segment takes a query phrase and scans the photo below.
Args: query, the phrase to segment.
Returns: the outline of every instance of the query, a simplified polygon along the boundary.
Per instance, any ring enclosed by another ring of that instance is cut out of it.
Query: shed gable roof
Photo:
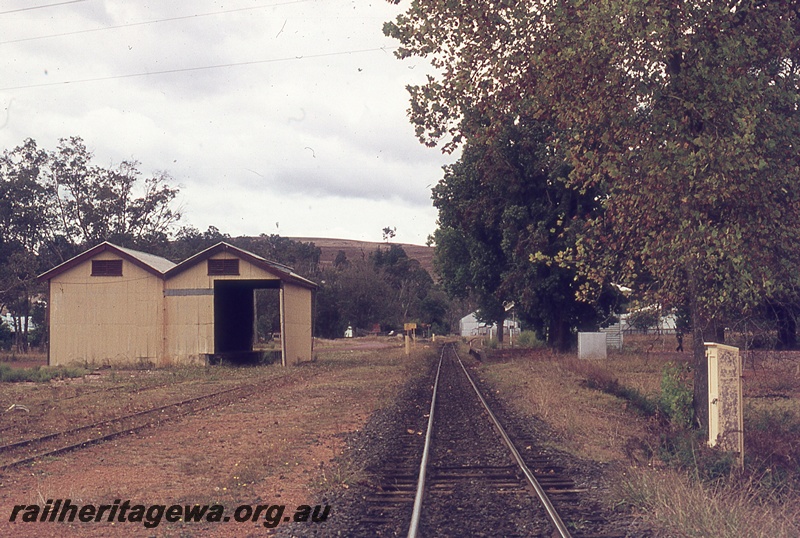
[[[163,277],[164,273],[175,266],[176,264],[165,258],[112,244],[108,242],[104,242],[68,260],[48,271],[38,277],[40,281],[49,280],[89,260],[102,252],[111,252],[130,262],[146,271],[159,277]]]
[[[257,255],[224,242],[221,242],[187,259],[165,272],[164,277],[168,279],[187,270],[219,253],[224,252],[230,253],[239,258],[257,267],[274,274],[282,280],[310,289],[317,289],[317,284],[294,273],[292,268],[282,264],[268,260]]]
[[[221,252],[228,252],[253,265],[276,275],[282,280],[310,289],[317,289],[317,284],[294,273],[293,269],[285,265],[267,260],[257,255],[224,242],[219,243],[177,264],[165,258],[112,244],[108,242],[104,242],[68,260],[39,276],[40,281],[48,280],[83,263],[97,255],[103,252],[110,251],[162,279],[168,279]]]

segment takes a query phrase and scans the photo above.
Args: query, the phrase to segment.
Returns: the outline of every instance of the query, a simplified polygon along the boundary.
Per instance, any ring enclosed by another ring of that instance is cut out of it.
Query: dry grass
[[[588,387],[622,387],[621,393],[631,389],[648,401],[659,400],[661,377],[665,365],[689,359],[691,354],[675,354],[673,337],[644,337],[632,342],[632,350],[612,354],[606,361],[579,361],[571,356],[557,356],[539,352],[498,362],[486,361],[481,374],[497,387],[499,396],[522,412],[529,412],[545,420],[557,434],[558,447],[588,459],[619,463],[608,476],[615,484],[615,496],[608,503],[629,506],[646,526],[655,530],[657,536],[682,537],[800,536],[800,492],[797,479],[800,473],[800,377],[795,375],[796,363],[792,356],[766,353],[750,357],[744,378],[747,473],[740,475],[729,474],[714,482],[703,482],[689,477],[698,475],[697,469],[672,469],[652,456],[659,452],[659,421],[634,411],[635,405],[629,401]],[[689,450],[701,464],[708,450],[695,452],[688,444]]]
[[[691,336],[684,337],[684,353],[676,353],[676,340],[674,335],[630,335],[625,337],[625,348],[620,352],[610,352],[607,361],[599,361],[604,369],[617,378],[622,385],[637,390],[648,397],[657,397],[660,392],[660,375],[665,365],[669,363],[678,364],[686,364],[692,360],[691,349],[692,341]]]
[[[18,353],[15,351],[10,351],[0,350],[0,362],[5,363],[15,363],[15,362],[27,364],[47,365],[47,354],[44,352],[36,350],[32,350],[27,353]]]
[[[533,353],[534,359],[514,359],[500,363],[487,363],[481,370],[481,375],[498,388],[500,396],[521,412],[540,417],[552,427],[558,438],[561,448],[584,458],[606,462],[626,460],[626,446],[631,438],[637,437],[645,428],[644,420],[626,413],[626,403],[618,398],[583,386],[583,376],[570,369],[570,363],[561,357],[542,351]]]
[[[735,481],[727,484],[722,482],[711,485],[689,479],[685,474],[669,469],[658,470],[635,468],[619,479],[617,495],[639,512],[641,518],[656,530],[658,536],[670,537],[767,538],[800,536],[800,502],[795,498],[779,502],[773,499],[765,499],[754,484]]]

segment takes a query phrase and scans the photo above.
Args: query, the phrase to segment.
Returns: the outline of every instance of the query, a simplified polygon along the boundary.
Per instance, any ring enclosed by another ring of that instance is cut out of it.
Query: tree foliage
[[[411,88],[411,118],[422,141],[452,149],[468,135],[490,140],[521,115],[548,121],[554,128],[551,146],[569,159],[571,186],[602,191],[604,211],[588,222],[576,246],[561,256],[596,282],[613,281],[635,287],[637,291],[666,306],[691,305],[695,347],[695,408],[704,426],[707,412],[703,340],[728,316],[747,311],[767,299],[797,302],[800,200],[798,137],[800,130],[798,79],[800,64],[800,19],[796,2],[698,0],[685,2],[641,0],[524,2],[461,2],[414,0],[405,14],[385,26],[385,32],[400,41],[399,57],[428,56],[440,71],[423,85]],[[475,110],[489,122],[475,122]]]
[[[433,190],[434,205],[439,210],[438,227],[433,236],[436,246],[434,262],[446,290],[453,297],[464,298],[471,293],[478,306],[479,319],[502,327],[506,316],[505,303],[511,302],[511,297],[502,287],[502,275],[508,265],[502,247],[502,232],[499,227],[496,208],[492,205],[493,197],[489,190],[493,185],[487,182],[485,191],[479,169],[475,165],[480,156],[472,154],[468,148],[461,160],[445,168],[445,176]],[[498,338],[502,340],[502,333],[498,330]]]
[[[445,169],[444,177],[433,190],[434,205],[439,209],[439,227],[434,235],[437,245],[436,266],[448,291],[457,297],[471,292],[477,302],[481,319],[501,325],[507,314],[504,305],[513,304],[517,315],[551,345],[562,350],[569,348],[575,328],[595,328],[608,314],[610,292],[603,293],[603,305],[592,305],[577,298],[576,293],[582,280],[573,269],[559,266],[553,258],[575,242],[575,230],[599,211],[596,192],[581,193],[565,184],[568,168],[549,154],[546,142],[548,131],[541,122],[522,120],[515,125],[507,125],[491,143],[467,142],[460,160]]]
[[[170,186],[171,179],[167,173],[158,173],[141,181],[138,161],[123,161],[115,168],[104,168],[91,163],[93,156],[79,136],[60,140],[58,148],[51,154],[49,170],[45,178],[45,183],[52,198],[52,238],[64,237],[71,244],[86,246],[108,241],[123,245],[144,248],[164,242],[168,239],[171,228],[180,218],[180,213],[173,209],[171,204],[178,192],[177,188]],[[136,197],[137,188],[143,192]]]
[[[436,326],[441,334],[447,331],[445,317],[449,305],[437,291],[430,276],[417,260],[411,259],[400,245],[391,244],[387,247],[379,247],[374,251],[352,260],[347,259],[343,251],[339,253],[333,266],[322,268],[317,279],[321,283],[317,296],[317,333],[321,336],[332,338],[341,337],[348,326],[363,330],[370,330],[377,325],[381,331],[401,331],[404,323],[412,321]]]
[[[93,155],[78,136],[61,140],[57,149],[49,152],[38,147],[34,140],[27,139],[18,147],[4,151],[0,157],[0,306],[8,307],[15,319],[15,333],[17,348],[24,351],[27,347],[29,322],[33,312],[33,297],[42,290],[35,280],[37,274],[71,257],[84,249],[106,240],[129,247],[150,249],[167,241],[174,225],[180,218],[180,213],[171,207],[178,190],[170,185],[171,178],[164,172],[142,180],[137,162],[124,162],[113,168],[105,168],[92,164]]]

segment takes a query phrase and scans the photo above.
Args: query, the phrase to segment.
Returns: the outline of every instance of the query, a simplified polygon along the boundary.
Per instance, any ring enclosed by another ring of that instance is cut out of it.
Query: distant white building
[[[662,312],[655,306],[649,306],[620,315],[620,323],[622,332],[634,333],[639,332],[661,334],[673,334],[677,332],[677,317],[674,313],[668,312]],[[660,314],[656,323],[643,331],[634,327],[630,322],[631,316],[641,312],[650,312],[651,310]]]
[[[475,312],[461,318],[459,323],[460,329],[460,335],[465,337],[476,336],[487,336],[490,338],[496,338],[497,334],[497,325],[479,322]],[[506,319],[504,322],[504,335],[508,335],[515,336],[519,335],[520,329],[519,322],[513,319]]]
[[[5,312],[0,315],[0,324],[4,324],[10,329],[12,333],[15,332],[15,327],[14,318],[9,312]],[[20,323],[24,326],[27,322],[29,330],[33,330],[36,326],[30,318],[29,319],[24,316],[20,318]]]

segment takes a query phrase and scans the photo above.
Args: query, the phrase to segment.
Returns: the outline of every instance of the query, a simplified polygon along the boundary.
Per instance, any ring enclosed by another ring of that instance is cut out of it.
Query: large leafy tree
[[[114,168],[105,168],[92,164],[93,155],[79,136],[61,140],[56,150],[51,153],[48,173],[46,179],[52,199],[51,209],[54,214],[54,228],[50,235],[54,238],[65,238],[69,244],[85,246],[108,240],[127,246],[151,249],[166,242],[174,226],[181,218],[180,212],[174,209],[172,203],[179,190],[170,185],[171,177],[164,172],[142,179],[138,161],[124,161]]]
[[[692,316],[695,364],[695,411],[702,427],[707,424],[707,384],[703,343],[728,315],[744,312],[770,298],[796,298],[800,215],[798,77],[800,66],[800,18],[797,3],[746,0],[662,1],[643,0],[515,2],[508,1],[456,2],[437,0],[413,0],[407,12],[384,29],[400,41],[399,57],[417,55],[430,58],[440,71],[424,85],[412,88],[411,117],[423,142],[455,147],[467,133],[491,139],[501,125],[515,122],[520,114],[548,120],[556,128],[552,143],[571,163],[570,183],[579,189],[600,188],[605,211],[589,223],[577,246],[565,256],[598,282],[611,279],[623,284],[649,283],[642,291],[665,306],[687,304]],[[491,119],[486,128],[471,120],[472,109]]]
[[[385,299],[391,306],[391,310],[394,314],[391,320],[391,324],[398,327],[414,319],[419,321],[422,302],[427,296],[433,285],[433,280],[418,260],[409,258],[402,246],[394,244],[387,249],[377,248],[370,256],[375,270],[388,285],[391,290],[391,295]]]
[[[580,299],[575,295],[582,280],[573,269],[559,266],[553,259],[576,239],[574,230],[598,212],[597,194],[593,191],[581,193],[565,184],[568,168],[551,154],[546,143],[548,130],[539,122],[523,120],[514,125],[505,125],[491,144],[468,141],[459,162],[446,168],[444,177],[433,191],[434,205],[439,209],[439,227],[434,235],[437,244],[436,265],[450,294],[461,296],[469,292],[475,297],[483,315],[495,316],[485,320],[501,323],[507,314],[503,305],[513,303],[518,316],[530,325],[555,348],[565,350],[571,346],[574,329],[597,326],[608,312],[608,300],[601,309]],[[603,293],[604,300],[612,294]]]
[[[439,209],[438,227],[432,236],[435,244],[434,267],[441,278],[444,288],[451,297],[459,299],[473,298],[478,308],[476,314],[480,320],[502,327],[507,316],[505,305],[513,301],[511,296],[502,286],[502,276],[508,265],[502,247],[502,232],[496,220],[497,214],[483,211],[487,208],[482,199],[486,194],[481,188],[481,181],[477,170],[471,165],[470,154],[466,153],[461,160],[445,168],[445,176],[433,190],[434,205]],[[503,332],[498,330],[498,341],[503,342]]]
[[[34,140],[26,140],[22,145],[0,156],[0,307],[6,307],[13,314],[15,347],[19,351],[27,351],[29,322],[32,311],[32,298],[36,290],[35,279],[38,267],[36,255],[49,222],[43,202],[47,200],[47,191],[41,180],[42,171],[46,169],[48,160],[46,152],[38,148]]]
[[[369,330],[376,324],[386,323],[394,314],[387,299],[392,295],[392,290],[385,278],[377,271],[371,260],[364,256],[358,259],[350,261],[346,266],[338,270],[331,270],[326,274],[318,295],[318,305],[321,310],[318,314],[318,326],[320,330],[336,330],[332,334],[321,333],[330,337],[341,337],[348,326],[357,329]]]
[[[142,180],[137,162],[123,162],[118,167],[107,169],[91,164],[92,155],[79,137],[61,140],[57,150],[50,152],[39,148],[34,140],[28,139],[21,145],[0,155],[0,306],[7,306],[14,314],[18,349],[23,350],[27,347],[28,322],[32,312],[32,300],[41,290],[35,278],[38,273],[103,240],[110,240],[126,246],[149,249],[166,241],[181,214],[171,207],[178,190],[168,184],[169,176],[162,173]]]
[[[368,330],[378,325],[385,331],[402,329],[404,323],[412,321],[429,325],[440,334],[446,330],[448,325],[446,318],[449,305],[442,293],[436,288],[430,276],[417,260],[409,258],[402,246],[394,244],[387,247],[381,246],[369,254],[365,253],[354,259],[349,259],[341,251],[333,265],[320,268],[316,278],[320,285],[316,298],[316,315],[315,330],[317,335],[333,338],[342,336],[349,325],[354,329]]]

